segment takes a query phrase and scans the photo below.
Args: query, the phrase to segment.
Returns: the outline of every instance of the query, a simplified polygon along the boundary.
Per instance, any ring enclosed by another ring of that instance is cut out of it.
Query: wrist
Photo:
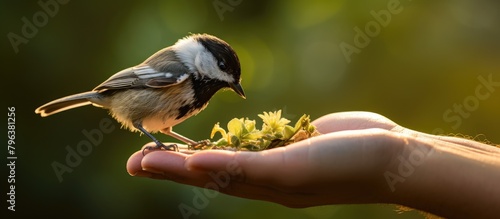
[[[388,181],[388,187],[386,191],[391,202],[430,212],[444,217],[475,217],[480,216],[487,217],[495,211],[499,211],[500,193],[497,185],[500,180],[500,163],[497,155],[454,143],[418,138],[409,138],[401,153],[397,155],[394,164],[390,169],[394,173],[392,181]]]

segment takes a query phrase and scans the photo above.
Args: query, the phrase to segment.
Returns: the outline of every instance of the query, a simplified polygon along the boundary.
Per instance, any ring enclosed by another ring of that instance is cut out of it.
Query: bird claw
[[[212,144],[210,140],[206,139],[207,140],[202,140],[195,143],[197,144],[192,145],[188,145],[189,147],[189,149],[197,149],[201,148],[205,146],[208,146]]]
[[[157,143],[157,145],[155,146],[150,146],[144,147],[144,148],[142,152],[143,156],[145,155],[145,151],[148,150],[152,150],[150,151],[157,150],[163,150],[179,152],[178,146],[175,144],[171,144],[167,146],[161,143]]]

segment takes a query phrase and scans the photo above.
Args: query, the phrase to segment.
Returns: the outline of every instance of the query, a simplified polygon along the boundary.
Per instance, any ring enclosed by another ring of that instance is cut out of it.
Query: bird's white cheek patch
[[[198,53],[195,58],[194,63],[197,70],[197,73],[198,71],[203,78],[207,73],[206,65],[203,60],[202,53]]]
[[[194,72],[197,71],[195,63],[195,60],[197,55],[200,51],[204,50],[204,47],[198,42],[191,37],[188,37],[181,39],[173,46],[177,54],[177,55],[184,64],[188,67],[190,71]]]
[[[224,72],[220,71],[217,65],[217,61],[215,59],[209,52],[205,51],[206,52],[201,52],[196,56],[195,61],[195,65],[199,72],[201,76],[228,82],[233,84],[234,80],[233,77],[228,74]]]

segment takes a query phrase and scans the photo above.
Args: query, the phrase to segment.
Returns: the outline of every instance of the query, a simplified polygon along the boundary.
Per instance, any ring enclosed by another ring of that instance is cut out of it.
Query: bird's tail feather
[[[54,100],[41,106],[35,110],[35,113],[39,114],[43,117],[49,116],[63,111],[82,106],[86,105],[91,104],[90,100],[92,99],[99,98],[100,94],[94,91],[88,91],[90,92],[85,92],[64,97]]]

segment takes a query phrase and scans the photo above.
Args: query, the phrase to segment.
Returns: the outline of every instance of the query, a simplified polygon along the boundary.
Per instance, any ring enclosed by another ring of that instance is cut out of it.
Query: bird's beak
[[[240,96],[245,99],[246,99],[246,97],[244,93],[243,89],[240,83],[229,83],[230,86],[233,91],[234,91]]]

